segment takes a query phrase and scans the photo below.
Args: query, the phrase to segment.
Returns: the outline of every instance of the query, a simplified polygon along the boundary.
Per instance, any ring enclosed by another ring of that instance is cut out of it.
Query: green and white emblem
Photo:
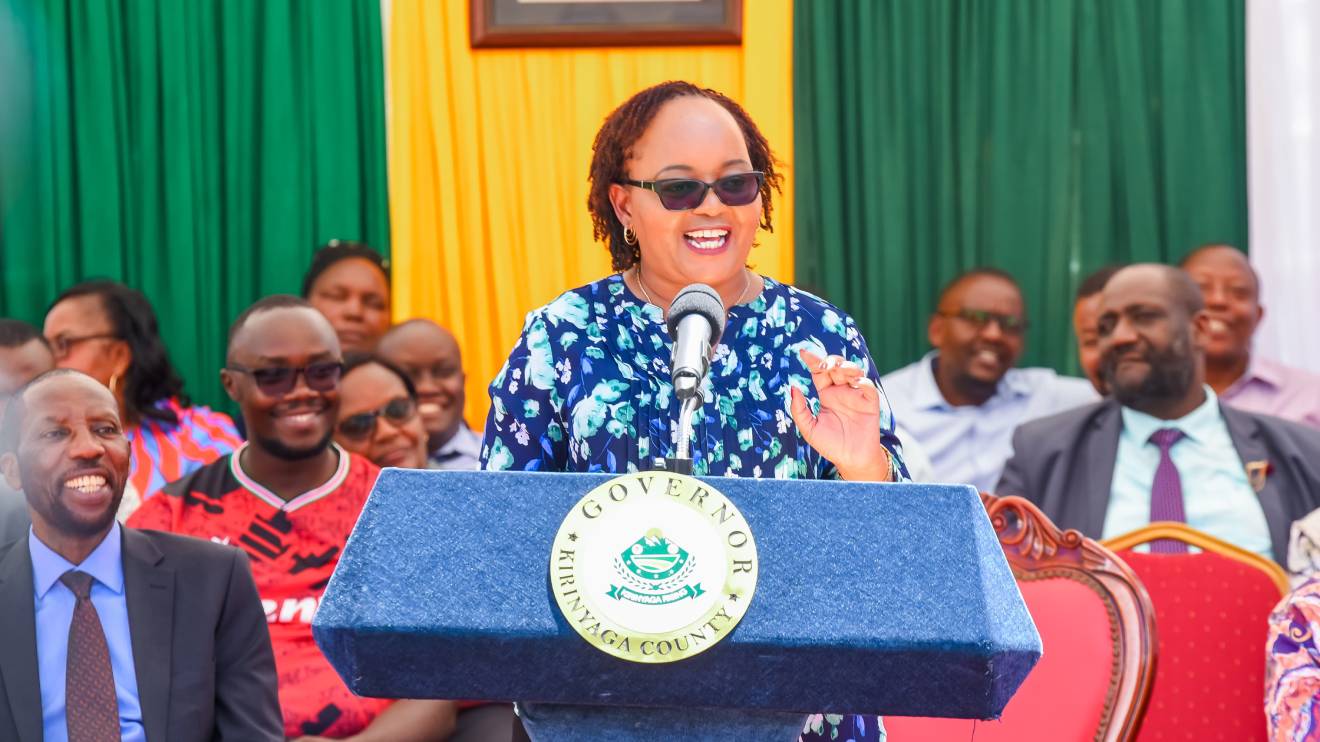
[[[684,549],[663,536],[659,529],[653,528],[616,558],[614,566],[617,575],[624,584],[611,586],[608,597],[649,605],[663,605],[685,599],[692,599],[704,594],[700,584],[687,582],[696,565],[696,559]]]
[[[662,472],[643,472],[614,478],[588,493],[565,518],[556,537],[550,562],[550,578],[558,606],[573,629],[596,648],[625,660],[649,663],[670,662],[692,656],[723,640],[745,614],[754,593],[758,563],[751,529],[733,503],[706,483],[688,476]]]

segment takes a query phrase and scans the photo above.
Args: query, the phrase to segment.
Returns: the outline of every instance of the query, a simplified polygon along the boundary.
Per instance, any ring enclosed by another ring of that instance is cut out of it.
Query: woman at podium
[[[482,463],[485,469],[623,473],[648,468],[654,459],[675,454],[678,408],[668,366],[672,346],[664,316],[676,294],[694,282],[715,288],[727,309],[727,322],[703,386],[705,402],[693,420],[691,455],[694,475],[892,481],[907,478],[893,417],[863,337],[848,314],[813,295],[754,272],[747,266],[759,229],[771,230],[772,196],[781,182],[768,142],[740,105],[721,94],[684,82],[667,82],[639,92],[608,115],[595,139],[588,201],[596,238],[607,243],[616,273],[566,293],[528,315],[520,338],[490,389],[492,405],[483,440]],[[862,740],[879,739],[874,718],[830,717],[822,722]]]

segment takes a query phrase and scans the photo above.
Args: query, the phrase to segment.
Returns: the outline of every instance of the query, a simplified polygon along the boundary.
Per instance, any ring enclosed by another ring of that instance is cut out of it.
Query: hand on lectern
[[[834,354],[823,358],[803,348],[798,354],[808,368],[820,402],[818,414],[813,414],[805,396],[794,387],[790,387],[790,412],[805,441],[836,466],[844,479],[859,481],[887,481],[890,476],[889,454],[881,443],[879,390],[858,365]]]

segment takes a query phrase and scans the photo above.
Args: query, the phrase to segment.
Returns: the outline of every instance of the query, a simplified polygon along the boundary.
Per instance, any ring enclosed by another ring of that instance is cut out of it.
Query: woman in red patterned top
[[[97,280],[76,284],[58,297],[46,314],[44,331],[59,367],[83,371],[108,387],[117,398],[132,451],[132,468],[119,513],[121,520],[166,484],[184,476],[234,450],[242,441],[229,417],[202,406],[192,406],[183,389],[183,383],[171,363],[159,333],[156,315],[143,293],[113,281]]]

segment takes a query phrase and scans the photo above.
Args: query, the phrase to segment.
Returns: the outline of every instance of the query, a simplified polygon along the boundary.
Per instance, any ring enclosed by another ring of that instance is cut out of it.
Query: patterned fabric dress
[[[490,388],[492,404],[481,452],[484,469],[623,473],[645,468],[654,458],[672,455],[676,442],[678,407],[670,381],[669,358],[671,347],[661,309],[638,298],[617,274],[565,293],[528,316],[521,337]],[[803,441],[789,415],[789,385],[815,398],[810,373],[797,354],[804,347],[822,356],[835,353],[858,363],[879,387],[879,377],[864,340],[850,317],[828,303],[808,293],[766,278],[764,291],[753,302],[733,307],[703,388],[706,402],[695,418],[691,451],[696,476],[838,479],[837,468]],[[873,742],[884,738],[875,718],[832,715],[814,715],[804,739]],[[891,456],[892,479],[907,479],[890,405],[881,391],[881,436]]]
[[[1320,580],[1312,579],[1299,587],[1276,606],[1269,619],[1270,631],[1267,643],[1266,694],[1266,713],[1272,742],[1320,742],[1320,647],[1317,642],[1317,634],[1320,630]]]
[[[125,432],[130,443],[132,460],[128,483],[131,490],[136,496],[130,506],[121,506],[120,519],[124,519],[144,500],[153,495],[170,482],[177,480],[235,450],[242,442],[231,418],[224,414],[199,405],[184,407],[175,399],[165,399],[156,403],[157,408],[172,410],[178,420],[177,425],[144,416],[138,424],[127,428]],[[131,498],[126,491],[125,500]]]

